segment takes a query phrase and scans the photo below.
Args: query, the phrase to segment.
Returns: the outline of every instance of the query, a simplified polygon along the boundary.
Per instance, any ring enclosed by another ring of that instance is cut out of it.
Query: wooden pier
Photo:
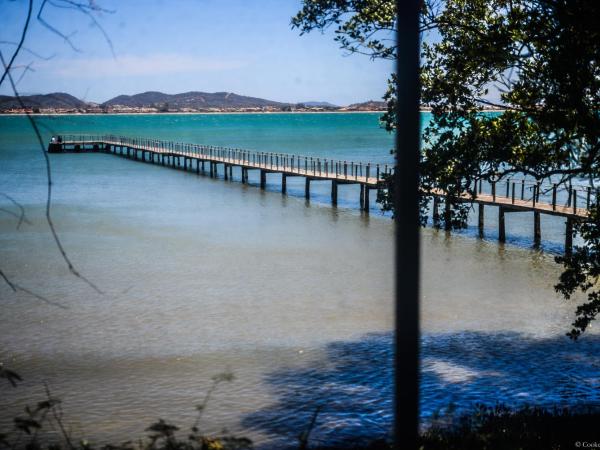
[[[135,160],[206,174],[207,170],[210,177],[215,178],[221,165],[224,180],[233,180],[233,168],[239,168],[239,178],[242,183],[247,183],[249,170],[259,170],[260,189],[265,189],[267,174],[275,173],[281,175],[281,192],[287,194],[287,177],[303,177],[305,181],[305,198],[310,199],[311,181],[326,181],[331,183],[331,205],[337,205],[339,184],[360,184],[359,202],[361,210],[368,214],[370,207],[370,190],[385,189],[384,177],[392,173],[393,166],[352,162],[289,154],[252,151],[247,150],[141,138],[134,138],[109,135],[100,136],[64,135],[59,137],[53,137],[48,148],[48,153],[80,153],[98,152],[115,154]],[[483,183],[479,183],[477,192],[460,196],[462,201],[478,204],[478,233],[483,237],[485,205],[498,207],[499,242],[506,241],[505,214],[512,212],[534,212],[533,234],[535,246],[541,243],[540,215],[545,214],[559,216],[566,218],[565,253],[572,251],[573,221],[587,220],[590,201],[597,193],[586,187],[563,189],[559,192],[557,185],[543,186],[539,183],[510,179],[501,183],[489,183],[489,192],[484,192]],[[435,191],[427,195],[433,195],[433,222],[440,223],[440,203],[444,203],[444,214],[449,214],[450,203],[445,201],[445,193]],[[578,195],[584,196],[578,205]],[[551,200],[546,199],[550,194]]]

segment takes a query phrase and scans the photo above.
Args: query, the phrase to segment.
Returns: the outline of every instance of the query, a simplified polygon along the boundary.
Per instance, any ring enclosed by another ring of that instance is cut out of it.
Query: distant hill
[[[387,110],[387,103],[383,101],[378,101],[370,100],[366,102],[352,104],[342,109],[349,111],[383,111]]]
[[[231,108],[247,108],[274,107],[281,108],[289,106],[291,104],[272,101],[264,99],[244,96],[233,93],[224,92],[208,93],[195,91],[177,94],[168,94],[151,91],[133,95],[120,95],[103,103],[101,107],[113,107],[117,106],[134,107],[153,107],[175,109],[181,109],[186,108],[198,110],[212,108],[224,109]]]
[[[49,93],[51,94],[40,95],[20,96],[26,108],[54,108],[75,109],[88,107],[88,104],[67,93]],[[0,95],[0,110],[4,110],[18,108],[22,107],[16,98],[12,96],[8,96]]]
[[[228,92],[220,92],[210,93],[195,91],[176,94],[169,94],[153,91],[131,95],[120,95],[100,104],[83,101],[67,93],[54,93],[42,95],[21,96],[25,105],[24,111],[15,97],[0,95],[0,112],[25,112],[25,111],[67,113],[71,112],[94,113],[101,113],[174,112],[213,112],[217,111],[232,112],[238,111],[243,112],[264,111],[270,112],[291,111],[380,111],[386,109],[386,103],[381,101],[369,101],[342,107],[323,101],[310,101],[298,103],[290,103],[280,102],[254,97],[250,97]]]

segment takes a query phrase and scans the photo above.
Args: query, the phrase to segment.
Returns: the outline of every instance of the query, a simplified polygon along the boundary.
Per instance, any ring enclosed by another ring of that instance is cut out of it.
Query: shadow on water
[[[467,412],[478,403],[493,405],[501,403],[514,408],[526,404],[551,407],[555,405],[576,407],[600,404],[600,336],[589,335],[575,343],[564,337],[538,338],[514,332],[488,333],[467,331],[463,332],[425,335],[422,340],[421,409],[422,423],[426,425],[437,412],[445,413],[450,404],[455,413]],[[277,370],[267,375],[264,381],[277,399],[276,403],[245,416],[243,426],[269,434],[277,448],[287,445],[294,447],[300,432],[305,431],[316,409],[321,408],[310,438],[312,444],[340,445],[387,437],[392,423],[393,366],[392,333],[369,334],[358,341],[330,343],[324,350],[323,354],[300,368]]]

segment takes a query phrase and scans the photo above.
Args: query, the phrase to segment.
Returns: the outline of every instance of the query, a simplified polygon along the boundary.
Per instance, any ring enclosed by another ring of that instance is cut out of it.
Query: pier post
[[[231,165],[229,165],[229,179],[232,180],[233,178],[233,171],[232,173],[233,166]]]
[[[499,206],[499,217],[498,221],[499,229],[499,238],[498,236],[499,242],[500,242],[504,243],[506,241],[505,222],[505,208],[501,206]]]
[[[228,169],[229,169],[228,165],[224,163],[223,165],[224,169],[224,180],[227,181],[228,179],[228,171],[229,173]]]
[[[370,189],[368,185],[364,185],[364,210],[367,214],[369,212],[370,206],[370,201],[369,203],[370,197]]]
[[[261,169],[260,172],[260,187],[261,189],[265,189],[266,185],[266,171],[265,171]]]
[[[573,239],[573,220],[571,217],[567,217],[566,221],[565,244],[565,254],[566,256],[570,256],[572,255]]]
[[[478,229],[479,237],[483,239],[484,233],[484,217],[485,205],[481,203],[478,206]]]
[[[360,186],[360,209],[363,210],[364,210],[364,194],[365,188],[364,184],[361,183]]]
[[[534,211],[534,245],[535,247],[539,247],[541,243],[541,223],[540,216],[541,216],[540,212],[536,211]]]
[[[311,181],[309,177],[306,177],[305,180],[305,197],[307,200],[310,199],[310,181]]]
[[[216,164],[213,162],[211,161],[209,162],[210,166],[210,177],[213,178],[216,176]]]
[[[196,159],[196,174],[199,174],[200,172],[200,160],[198,159]]]
[[[285,173],[282,173],[282,194],[286,194],[287,190],[287,177]]]
[[[247,169],[243,167],[241,167],[241,180],[242,184],[245,184],[246,182],[247,173]]]
[[[451,231],[452,228],[451,223],[451,202],[450,202],[448,197],[446,195],[445,200],[444,223],[444,227],[445,231]]]
[[[439,213],[439,205],[440,201],[438,196],[433,196],[433,202],[432,219],[434,227],[438,227],[439,225],[440,220]]]
[[[338,199],[338,184],[336,180],[332,180],[331,189],[331,197],[332,205],[337,205]]]

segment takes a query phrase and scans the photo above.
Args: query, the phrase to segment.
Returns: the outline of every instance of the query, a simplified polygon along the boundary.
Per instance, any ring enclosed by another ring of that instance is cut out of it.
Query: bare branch
[[[97,27],[103,35],[111,51],[113,58],[117,58],[116,57],[113,44],[110,38],[105,30],[90,11],[101,11],[107,13],[115,13],[111,10],[104,9],[92,2],[86,5],[81,3],[69,0],[61,0],[67,5],[58,5],[55,1],[51,0],[47,0],[50,5],[60,8],[64,8],[75,9],[79,11],[85,15],[91,20],[93,25]]]
[[[27,47],[23,46],[21,46],[21,50],[26,52],[40,59],[45,60],[50,60],[56,56],[56,54],[53,54],[49,56],[43,56]],[[11,45],[18,46],[19,44],[18,42],[10,41],[0,41],[0,44]]]
[[[28,11],[26,21],[20,39],[12,56],[7,64],[5,64],[3,59],[4,72],[0,80],[0,87],[4,80],[9,73],[14,62],[22,47],[26,37],[29,27],[33,6],[33,0],[29,0]]]
[[[30,124],[34,131],[44,159],[46,168],[47,184],[46,219],[57,247],[70,272],[74,275],[82,280],[98,293],[103,294],[103,292],[93,283],[88,279],[79,273],[74,266],[68,256],[56,231],[51,215],[52,183],[52,178],[50,161],[46,151],[42,137],[38,127],[32,116],[27,111],[26,115]],[[11,74],[8,70],[6,72],[12,88],[15,97],[23,109],[26,109],[22,99],[20,96]],[[0,50],[0,60],[5,67],[7,67],[2,53]]]
[[[24,222],[30,225],[31,225],[31,223],[26,217],[24,207],[12,197],[5,193],[0,193],[0,195],[6,198],[19,208],[20,212],[20,215],[18,215],[19,221],[17,225],[17,229],[19,229],[20,225]],[[5,210],[6,211],[12,213],[16,215],[16,214],[11,211]]]
[[[69,309],[65,305],[51,300],[24,287],[10,280],[0,268],[0,276],[6,283],[15,293],[21,291],[29,295],[50,305],[58,307],[62,309]]]
[[[38,21],[44,26],[55,34],[61,37],[73,50],[77,52],[81,52],[73,43],[70,38],[76,33],[74,32],[69,35],[68,36],[58,30],[51,25],[42,18],[42,14],[45,6],[48,0],[43,0],[43,1],[38,11],[37,16]]]

